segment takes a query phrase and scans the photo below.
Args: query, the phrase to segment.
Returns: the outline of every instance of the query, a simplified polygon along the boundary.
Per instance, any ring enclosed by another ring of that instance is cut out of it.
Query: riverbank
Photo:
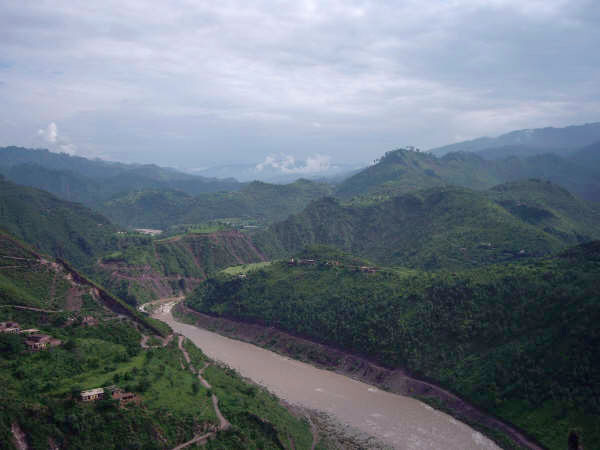
[[[236,339],[232,339],[204,328],[184,323],[174,318],[171,312],[172,303],[156,310],[154,317],[167,323],[178,333],[185,336],[201,348],[208,357],[225,364],[235,370],[242,377],[253,381],[288,403],[311,410],[323,412],[345,427],[357,430],[366,436],[371,436],[383,442],[385,448],[432,450],[498,450],[498,445],[473,428],[447,414],[411,397],[392,393],[330,370],[324,370],[303,362],[283,356],[255,345]],[[370,442],[364,448],[373,448]]]
[[[255,324],[244,323],[220,317],[209,316],[190,309],[181,302],[175,307],[173,312],[179,319],[226,336],[256,345],[286,356],[309,363],[320,368],[329,370],[378,387],[390,392],[415,398],[426,402],[479,430],[503,448],[512,449],[520,448],[541,450],[544,448],[515,427],[505,423],[489,415],[448,391],[432,383],[416,379],[400,369],[391,370],[375,364],[365,359],[273,328]]]

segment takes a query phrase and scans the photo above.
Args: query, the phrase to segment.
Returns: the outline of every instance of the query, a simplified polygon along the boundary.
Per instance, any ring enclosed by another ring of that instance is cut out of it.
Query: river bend
[[[328,413],[339,421],[377,438],[392,448],[411,450],[441,450],[499,449],[497,445],[483,435],[448,415],[412,398],[387,392],[337,373],[320,369],[305,363],[290,359],[251,344],[231,339],[201,328],[176,321],[170,312],[175,302],[162,304],[153,316],[167,323],[177,332],[192,340],[206,355],[235,369],[242,375],[265,387],[276,395],[293,404]]]

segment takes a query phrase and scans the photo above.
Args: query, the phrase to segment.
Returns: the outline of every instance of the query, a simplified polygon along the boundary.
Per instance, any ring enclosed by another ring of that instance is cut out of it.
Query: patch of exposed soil
[[[237,339],[260,346],[292,358],[304,361],[321,368],[332,370],[394,393],[419,398],[428,398],[438,401],[454,416],[468,423],[476,423],[482,426],[505,434],[522,447],[535,450],[543,450],[542,446],[524,434],[524,432],[489,415],[448,391],[432,383],[414,378],[402,369],[388,369],[362,358],[325,345],[283,332],[273,327],[267,327],[257,324],[244,323],[221,317],[215,317],[200,313],[188,308],[181,302],[175,307],[178,312],[193,320],[197,326]]]
[[[192,292],[206,277],[211,270],[218,270],[233,265],[243,264],[266,261],[265,255],[256,248],[248,236],[236,230],[202,234],[193,234],[178,236],[160,241],[161,246],[167,245],[174,246],[184,250],[189,256],[189,263],[196,265],[196,269],[190,273],[195,276],[166,275],[156,268],[149,265],[132,266],[122,262],[106,262],[98,261],[98,267],[109,274],[110,278],[119,283],[123,280],[138,286],[147,292],[151,292],[158,298],[169,297],[180,294],[182,289],[184,293]],[[153,252],[158,263],[157,267],[161,267],[161,255],[156,250],[156,243]],[[211,247],[220,251],[206,250],[206,241],[211,243]]]
[[[83,303],[82,298],[82,294],[81,290],[77,287],[71,287],[67,293],[65,305],[65,309],[68,311],[80,311]]]

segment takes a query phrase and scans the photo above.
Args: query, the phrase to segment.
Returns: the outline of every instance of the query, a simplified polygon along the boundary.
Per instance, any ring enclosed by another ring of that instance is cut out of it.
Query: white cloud
[[[57,125],[53,122],[52,122],[44,129],[39,129],[38,131],[38,135],[42,137],[45,140],[50,143],[56,143],[58,136],[58,130]]]
[[[40,138],[59,151],[77,151],[81,154],[106,154],[115,159],[195,167],[235,161],[256,162],[267,154],[276,155],[260,164],[281,171],[321,167],[327,162],[307,156],[318,152],[330,154],[336,161],[356,162],[374,158],[406,141],[423,148],[446,144],[458,136],[492,135],[524,127],[557,126],[596,121],[600,119],[600,32],[597,0],[405,0],[399,1],[335,0],[288,2],[225,0],[218,2],[182,0],[91,0],[84,2],[58,0],[51,2],[0,2],[0,95],[4,107],[0,112],[0,144],[37,144]],[[40,123],[51,123],[37,135],[30,136]],[[303,162],[289,160],[281,151]]]
[[[269,167],[276,169],[286,174],[308,174],[324,172],[332,168],[330,161],[332,157],[325,155],[318,154],[307,157],[306,161],[297,161],[292,155],[281,154],[277,156],[270,155],[266,157],[264,161],[256,165],[256,171],[262,171]]]
[[[50,144],[51,149],[64,153],[72,155],[76,153],[77,148],[67,137],[63,136],[59,136],[58,128],[55,122],[51,122],[45,129],[39,129],[37,134],[47,143]]]

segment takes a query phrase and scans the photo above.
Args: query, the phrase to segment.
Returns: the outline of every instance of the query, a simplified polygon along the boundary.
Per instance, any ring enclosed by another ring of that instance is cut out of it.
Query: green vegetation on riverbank
[[[385,366],[406,368],[418,376],[433,380],[488,411],[520,427],[549,448],[563,449],[570,429],[581,429],[585,445],[592,447],[600,443],[600,371],[596,362],[600,357],[600,334],[596,325],[600,317],[600,244],[596,242],[576,247],[555,257],[531,259],[515,263],[454,272],[427,272],[378,269],[373,273],[348,264],[335,265],[338,259],[331,250],[321,259],[317,250],[310,253],[319,262],[291,266],[282,261],[251,273],[243,279],[222,273],[204,283],[185,301],[189,306],[200,311],[277,327],[372,358]]]

